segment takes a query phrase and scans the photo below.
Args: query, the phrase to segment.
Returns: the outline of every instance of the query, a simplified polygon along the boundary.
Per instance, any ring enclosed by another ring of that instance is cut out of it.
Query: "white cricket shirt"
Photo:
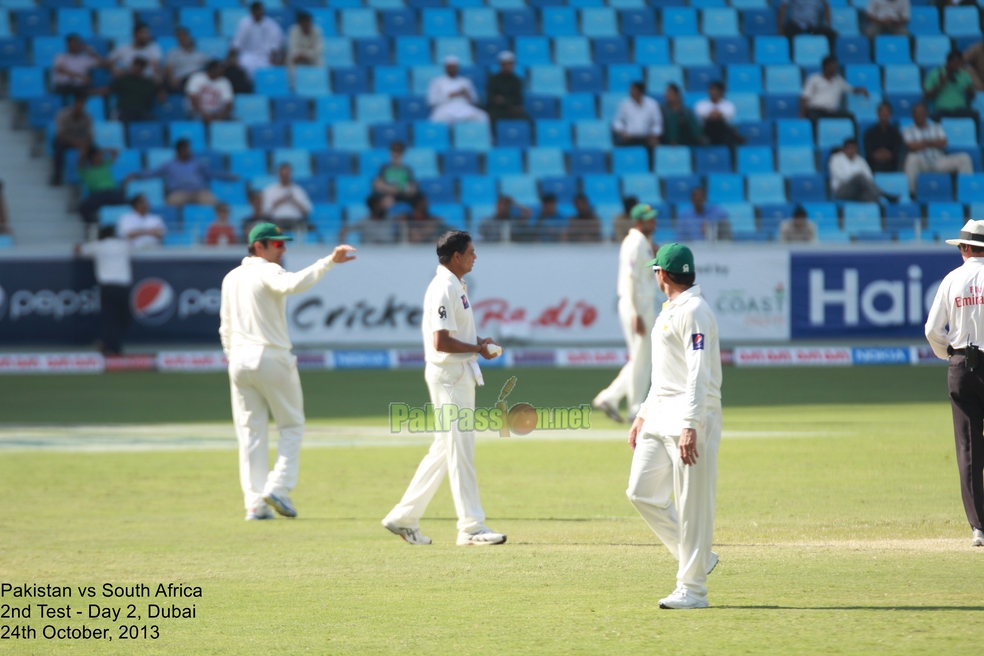
[[[656,435],[678,436],[683,428],[699,428],[708,412],[720,408],[722,376],[718,328],[716,318],[708,303],[702,298],[699,286],[695,285],[672,300],[664,304],[652,330],[652,351],[653,367],[651,389],[637,416],[644,417],[643,432]]]
[[[477,344],[476,328],[472,309],[467,294],[467,286],[443,265],[439,265],[434,278],[426,290],[423,307],[422,330],[426,363],[437,364],[477,361],[478,353],[449,353],[437,351],[434,346],[433,333],[442,330],[448,330],[450,336],[460,341],[471,344]]]
[[[963,348],[971,344],[984,347],[984,258],[971,257],[961,266],[949,273],[941,283],[929,312],[924,333],[938,358],[948,359],[947,345],[957,349]]]
[[[114,237],[83,243],[80,248],[81,255],[94,259],[95,280],[101,285],[109,285],[130,286],[132,282],[132,270],[130,254],[130,246],[126,240]]]
[[[620,302],[630,302],[636,315],[643,316],[650,315],[654,312],[657,287],[654,270],[645,264],[655,257],[651,240],[639,230],[632,228],[620,245],[617,290]]]
[[[225,276],[221,288],[220,327],[219,332],[224,352],[228,355],[232,349],[242,346],[266,346],[289,350],[293,347],[288,334],[286,315],[286,296],[306,291],[319,281],[336,264],[329,256],[298,272],[288,272],[279,265],[255,256],[245,257],[240,266],[234,269]]]

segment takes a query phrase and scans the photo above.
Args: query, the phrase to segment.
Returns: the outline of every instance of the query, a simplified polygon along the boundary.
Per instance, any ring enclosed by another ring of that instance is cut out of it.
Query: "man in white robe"
[[[487,113],[475,105],[478,101],[478,96],[472,81],[468,78],[459,75],[459,61],[457,57],[449,56],[444,59],[445,74],[432,80],[429,86],[427,100],[432,109],[430,122],[449,123],[473,121],[488,123],[489,118]]]
[[[251,78],[255,75],[255,71],[259,69],[277,65],[279,61],[284,39],[283,30],[277,22],[269,17],[265,16],[264,5],[260,2],[253,2],[250,6],[250,15],[243,17],[239,22],[232,46],[239,54],[239,65],[247,71]]]

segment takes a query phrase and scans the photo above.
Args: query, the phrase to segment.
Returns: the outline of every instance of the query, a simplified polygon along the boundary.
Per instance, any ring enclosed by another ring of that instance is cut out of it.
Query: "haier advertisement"
[[[792,339],[843,338],[923,338],[925,321],[940,283],[947,274],[962,263],[959,252],[955,248],[936,252],[900,251],[841,253],[816,253],[794,252],[790,254],[791,334]]]

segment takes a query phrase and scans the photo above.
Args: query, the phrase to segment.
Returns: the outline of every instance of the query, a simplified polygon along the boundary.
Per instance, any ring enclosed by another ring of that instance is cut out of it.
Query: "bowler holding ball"
[[[461,430],[456,420],[443,425],[442,419],[475,408],[475,386],[485,384],[477,360],[479,354],[488,361],[501,353],[501,348],[491,338],[477,338],[474,317],[463,276],[472,271],[476,258],[475,248],[468,232],[450,231],[440,237],[437,244],[438,265],[436,274],[426,291],[423,307],[422,329],[426,364],[425,378],[438,423],[434,441],[401,500],[382,521],[383,526],[412,545],[429,545],[433,541],[420,532],[419,521],[444,478],[448,474],[458,521],[457,545],[490,545],[506,543],[506,536],[484,526],[485,515],[481,505],[474,462],[474,430]]]

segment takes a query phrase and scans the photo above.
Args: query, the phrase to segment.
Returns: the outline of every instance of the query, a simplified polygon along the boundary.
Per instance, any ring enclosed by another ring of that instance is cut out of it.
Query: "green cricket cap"
[[[695,267],[693,253],[687,246],[677,243],[669,243],[662,246],[658,251],[655,258],[647,263],[646,266],[650,266],[657,267],[670,273],[677,273],[681,274],[690,273],[695,273]]]
[[[631,219],[638,221],[650,220],[657,216],[657,211],[648,204],[641,203],[636,205],[631,209],[630,214]]]
[[[259,223],[252,228],[248,237],[248,243],[251,244],[257,241],[272,240],[292,241],[294,238],[289,235],[285,235],[279,227],[272,223]]]

